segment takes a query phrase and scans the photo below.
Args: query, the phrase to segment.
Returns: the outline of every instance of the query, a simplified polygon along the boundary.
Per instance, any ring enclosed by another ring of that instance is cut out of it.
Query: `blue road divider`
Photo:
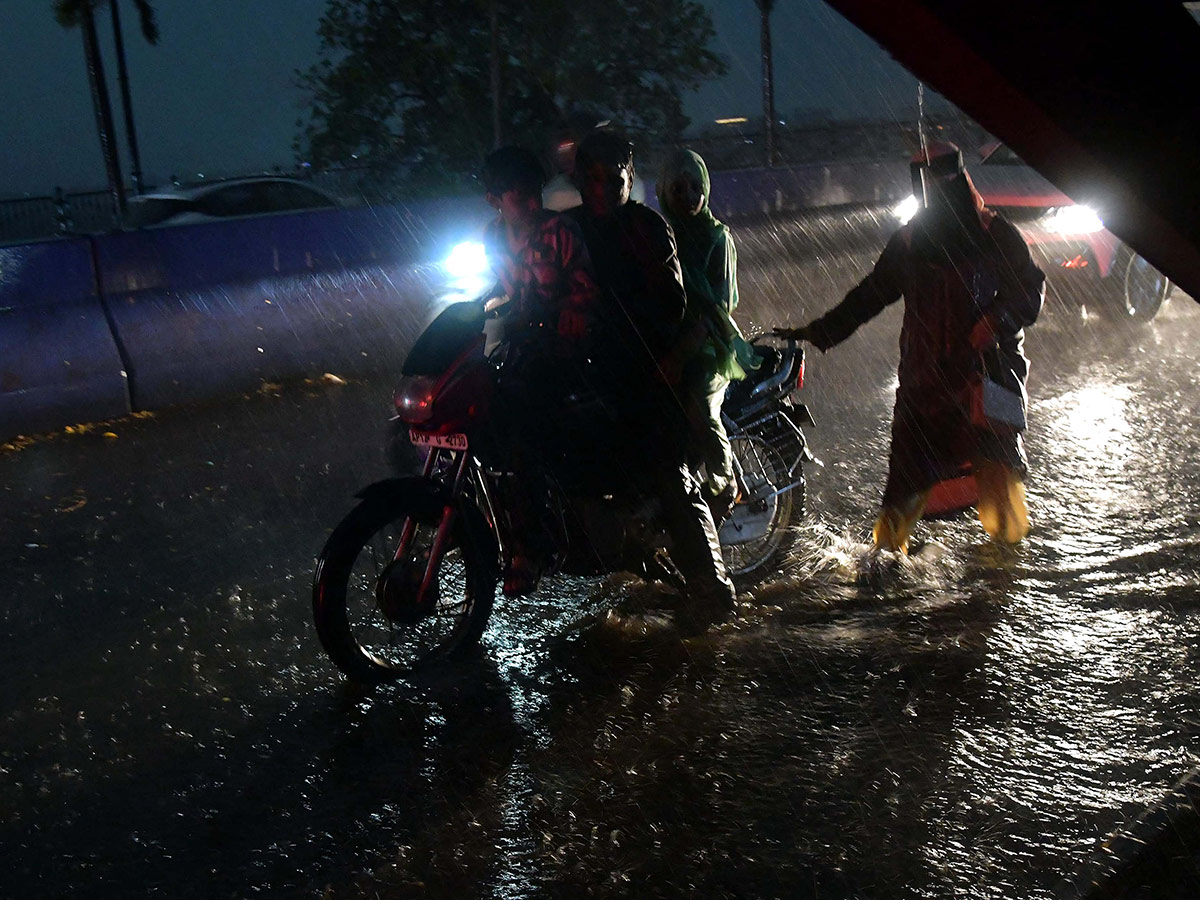
[[[456,243],[478,239],[493,213],[477,196],[408,204],[268,215],[0,247],[0,439],[257,389],[262,383],[307,376],[398,372],[410,344],[457,287],[441,264]],[[712,173],[715,212],[723,218],[892,199],[903,188],[904,166],[865,163]]]
[[[0,439],[59,428],[69,423],[96,421],[128,414],[131,408],[123,362],[99,292],[89,240],[73,239],[0,248]]]
[[[352,374],[396,368],[447,284],[440,262],[459,238],[467,236],[491,211],[479,201],[457,209],[454,204],[427,205],[423,208],[380,207],[298,213],[113,234],[96,239],[96,261],[114,325],[127,354],[132,408],[148,410],[254,388],[263,382],[325,372]]]
[[[912,192],[907,161],[861,161],[768,168],[754,168],[710,171],[711,189],[710,207],[719,219],[726,220],[783,214],[836,206],[899,202]],[[657,209],[658,205],[651,178],[645,202]]]
[[[454,285],[440,263],[458,241],[478,238],[492,211],[477,198],[395,206],[319,211],[165,227],[0,248],[0,440],[258,388],[264,382],[326,373],[349,375],[398,369],[408,348]]]

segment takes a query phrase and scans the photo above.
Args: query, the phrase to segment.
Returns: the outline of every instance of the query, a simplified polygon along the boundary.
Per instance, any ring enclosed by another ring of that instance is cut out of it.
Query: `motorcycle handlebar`
[[[752,337],[748,342],[752,345],[757,345],[761,340],[768,339],[774,341],[779,341],[785,343],[789,351],[794,351],[798,345],[798,341],[794,338],[783,338],[771,332],[763,332]]]
[[[761,339],[783,342],[786,346],[782,353],[782,363],[778,372],[755,386],[750,393],[750,397],[756,397],[772,391],[793,379],[798,364],[803,365],[804,351],[797,340],[793,338],[782,338],[771,333],[762,333],[751,338],[749,342],[752,346],[756,346]]]

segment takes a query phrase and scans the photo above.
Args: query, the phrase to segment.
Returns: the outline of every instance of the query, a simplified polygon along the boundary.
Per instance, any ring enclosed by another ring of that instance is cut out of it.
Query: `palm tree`
[[[135,194],[140,194],[142,190],[142,171],[136,131],[134,124],[127,65],[117,0],[110,0],[110,5],[118,71],[126,129],[127,142],[131,160],[131,179]],[[147,0],[133,0],[139,16],[141,31],[148,43],[156,46],[159,36],[154,10]]]
[[[755,0],[760,12],[760,34],[762,62],[763,107],[766,147],[766,165],[773,168],[777,160],[775,148],[775,114],[773,80],[773,66],[770,24],[770,17],[774,4],[774,0]]]
[[[490,56],[489,64],[493,139],[493,149],[499,148],[502,143],[501,92],[500,50],[499,39],[499,19],[496,0],[491,0],[488,4],[490,40],[489,52]]]
[[[80,27],[83,38],[86,65],[96,118],[98,135],[104,160],[117,223],[123,218],[125,200],[115,142],[111,107],[95,25],[94,10],[106,2],[111,3],[118,56],[118,66],[121,78],[127,130],[137,185],[140,189],[141,172],[128,89],[128,82],[116,0],[54,0],[53,9],[57,21],[65,28]],[[154,10],[148,0],[133,0],[139,14],[142,34],[150,44],[156,44],[159,36]]]

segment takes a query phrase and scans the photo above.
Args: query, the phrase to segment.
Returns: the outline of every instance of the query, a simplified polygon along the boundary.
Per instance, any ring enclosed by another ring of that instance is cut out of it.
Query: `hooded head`
[[[711,265],[714,251],[725,236],[727,228],[712,215],[709,204],[710,180],[706,165],[699,155],[689,150],[677,150],[664,161],[656,186],[657,197],[663,214],[673,229],[687,293],[690,299],[706,297],[729,312],[736,306],[738,301],[732,240],[722,244],[721,258],[729,258],[728,280],[723,284],[713,284]]]
[[[681,258],[691,249],[688,244],[700,244],[696,251],[706,253],[707,247],[723,227],[714,217],[709,206],[711,184],[706,165],[698,154],[689,150],[677,150],[666,159],[661,169],[656,188],[657,198],[663,214],[669,221],[679,240]]]
[[[708,211],[710,191],[710,179],[704,160],[695,152],[685,149],[674,152],[663,164],[656,187],[657,196],[660,207],[666,217],[673,223]]]
[[[961,151],[956,145],[946,142],[932,142],[912,158],[910,166],[914,193],[921,207],[915,222],[916,232],[946,251],[953,251],[981,241],[984,228],[984,205],[965,168]]]

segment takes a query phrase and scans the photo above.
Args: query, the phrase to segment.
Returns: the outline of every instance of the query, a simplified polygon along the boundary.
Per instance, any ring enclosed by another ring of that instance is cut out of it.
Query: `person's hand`
[[[992,315],[984,315],[975,324],[969,336],[970,345],[976,351],[981,352],[995,348],[998,344],[996,328],[996,321]]]
[[[788,340],[804,341],[812,344],[813,342],[809,326],[806,325],[793,328],[781,327],[776,327],[772,329],[772,334],[777,337]]]
[[[567,340],[581,340],[587,333],[588,317],[581,310],[566,308],[561,311],[557,326],[557,330],[560,337]]]

